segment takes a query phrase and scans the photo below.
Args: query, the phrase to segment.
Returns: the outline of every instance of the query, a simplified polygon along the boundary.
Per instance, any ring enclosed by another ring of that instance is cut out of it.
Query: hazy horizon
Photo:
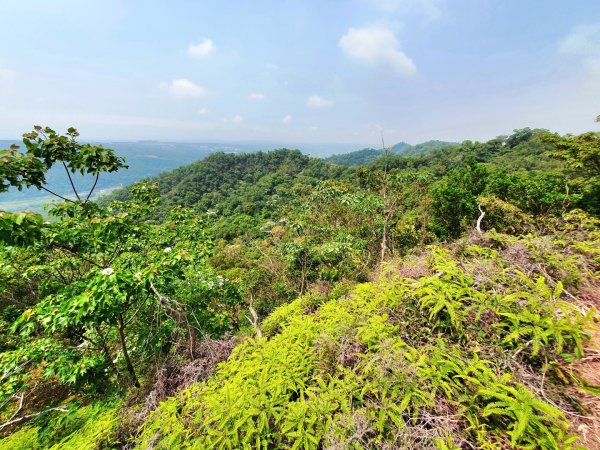
[[[142,2],[138,0],[107,0],[102,2],[7,0],[0,4],[7,44],[0,47],[0,136],[11,140],[40,123],[62,131],[71,125],[79,129],[83,140],[260,141],[379,145],[382,131],[387,144],[400,141],[415,143],[435,139],[451,141],[486,140],[522,127],[545,128],[562,133],[577,133],[598,128],[593,119],[600,113],[600,3],[590,0],[569,3],[557,0],[525,2],[520,1],[368,0],[285,2]]]

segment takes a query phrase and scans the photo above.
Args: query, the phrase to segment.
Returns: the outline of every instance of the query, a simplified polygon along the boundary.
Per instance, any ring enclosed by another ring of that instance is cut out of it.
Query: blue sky
[[[340,142],[378,146],[382,131],[387,143],[403,141],[486,139],[526,126],[576,133],[599,128],[592,120],[600,113],[600,2],[596,0],[369,0],[270,1],[40,0],[1,0],[0,5],[3,39],[0,48],[0,138],[13,139],[38,123],[62,130],[73,124],[87,139],[259,140],[285,142]]]

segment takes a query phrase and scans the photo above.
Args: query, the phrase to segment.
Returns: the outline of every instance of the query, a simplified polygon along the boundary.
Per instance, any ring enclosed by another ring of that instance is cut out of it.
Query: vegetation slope
[[[324,159],[334,164],[350,167],[354,167],[371,163],[386,154],[386,150],[380,149],[367,148],[360,150],[331,156]],[[458,145],[454,143],[436,140],[431,140],[415,145],[410,145],[403,142],[394,145],[388,149],[387,153],[405,156],[421,156],[430,152],[446,147]]]
[[[51,222],[34,213],[0,214],[1,398],[0,448],[557,448],[597,447],[598,389],[592,376],[597,364],[594,324],[600,283],[599,173],[600,149],[598,133],[562,137],[544,131],[526,129],[484,143],[468,142],[413,157],[389,154],[364,167],[345,168],[285,150],[249,155],[220,154],[137,185],[98,204],[82,196],[54,207]],[[103,147],[77,144],[75,129],[62,136],[40,127],[25,135],[26,152],[3,151],[2,187],[44,186],[44,172],[57,163],[95,176],[122,168],[123,161]]]

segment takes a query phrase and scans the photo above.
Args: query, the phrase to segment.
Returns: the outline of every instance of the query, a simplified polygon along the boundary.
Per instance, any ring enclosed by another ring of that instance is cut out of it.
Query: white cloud
[[[213,41],[209,39],[203,39],[202,41],[196,44],[190,44],[187,51],[188,55],[195,58],[201,58],[205,57],[209,55],[215,51],[215,47]]]
[[[253,93],[248,96],[248,100],[255,102],[259,102],[264,100],[266,96],[260,93]]]
[[[289,114],[284,117],[283,117],[282,121],[284,124],[288,124],[292,122],[293,117]]]
[[[385,65],[393,69],[396,73],[406,75],[414,75],[416,72],[416,67],[412,60],[403,52],[398,47],[399,43],[392,31],[387,28],[380,26],[373,26],[364,28],[350,28],[346,34],[340,39],[339,44],[347,56],[354,59],[365,61],[369,63]]]
[[[334,102],[332,100],[328,100],[321,97],[317,95],[313,95],[309,97],[307,101],[307,105],[314,108],[322,108],[332,106]]]
[[[238,124],[242,122],[243,121],[243,117],[241,115],[237,114],[236,115],[230,118],[226,118],[222,120],[226,123]]]
[[[203,115],[205,115],[209,113],[210,111],[205,107],[203,107],[198,110],[198,114]]]
[[[190,97],[203,97],[208,93],[205,89],[190,81],[185,79],[174,79],[170,83],[164,82],[160,83],[160,88],[168,89],[171,94],[175,97],[179,98]]]

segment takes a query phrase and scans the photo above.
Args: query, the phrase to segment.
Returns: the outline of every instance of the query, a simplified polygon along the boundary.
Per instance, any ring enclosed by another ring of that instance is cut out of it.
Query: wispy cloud
[[[580,25],[573,28],[570,33],[563,37],[558,44],[558,51],[563,54],[572,56],[578,58],[594,73],[600,73],[600,24],[594,24],[592,25]]]
[[[243,118],[241,115],[237,114],[232,117],[228,118],[224,118],[223,121],[226,123],[236,124],[240,124],[243,120]]]
[[[424,16],[427,21],[432,21],[441,17],[442,13],[441,5],[444,0],[365,0],[383,13],[396,13],[401,14],[412,13],[416,13]]]
[[[580,25],[573,28],[569,34],[562,38],[559,42],[558,48],[561,53],[580,55],[587,56],[600,54],[600,24],[594,25]]]
[[[130,115],[71,112],[67,113],[63,112],[45,112],[40,115],[40,121],[48,123],[58,123],[57,127],[62,126],[67,127],[74,123],[81,125],[96,125],[114,127],[137,128],[150,130],[163,129],[201,131],[211,131],[217,129],[217,126],[213,124],[194,120],[182,120],[166,119],[157,117]],[[29,113],[24,117],[29,121]]]
[[[203,58],[208,56],[215,51],[215,47],[213,41],[205,38],[197,44],[191,43],[189,46],[187,51],[188,55],[194,58]]]
[[[198,114],[202,115],[206,115],[210,112],[208,108],[204,107],[203,107],[198,110]]]
[[[289,114],[284,117],[283,117],[282,121],[284,124],[288,124],[292,122],[293,118],[293,117]]]
[[[0,68],[0,80],[5,81],[12,80],[16,78],[16,72],[13,70],[5,68]]]
[[[173,79],[170,83],[164,82],[160,83],[160,87],[168,90],[173,96],[178,98],[193,97],[202,97],[206,95],[207,91],[200,86],[186,79]]]
[[[265,95],[260,93],[253,93],[248,96],[248,100],[255,102],[259,102],[264,100],[265,99]]]
[[[384,65],[390,67],[394,72],[404,75],[414,75],[416,72],[416,67],[412,60],[403,52],[399,48],[399,43],[393,32],[388,28],[381,26],[373,26],[362,28],[350,28],[346,34],[340,39],[339,44],[347,56],[353,59],[364,61],[368,63]]]
[[[325,99],[317,95],[312,95],[308,98],[307,103],[307,105],[314,108],[322,108],[331,106],[335,103],[331,100]]]

